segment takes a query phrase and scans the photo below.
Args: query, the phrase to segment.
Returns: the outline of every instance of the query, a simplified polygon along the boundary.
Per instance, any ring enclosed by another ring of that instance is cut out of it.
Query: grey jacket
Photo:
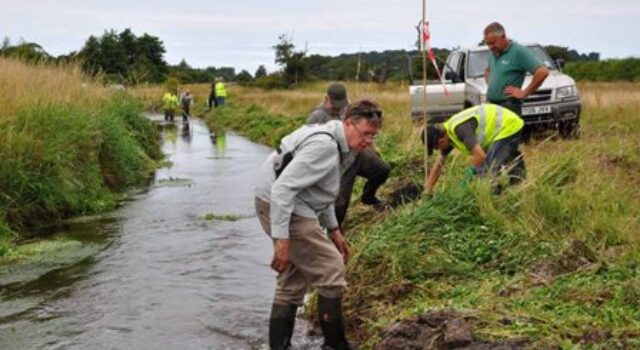
[[[314,109],[310,114],[306,122],[307,125],[314,124],[323,124],[329,121],[334,120],[341,120],[341,116],[333,116],[330,111],[325,107],[323,103],[322,103]]]
[[[325,124],[306,125],[298,129],[284,138],[280,144],[281,154],[275,151],[271,153],[261,167],[258,181],[255,188],[255,196],[270,203],[270,211],[271,233],[273,238],[289,239],[289,225],[292,213],[301,216],[309,218],[317,218],[323,227],[334,228],[338,226],[335,215],[334,204],[339,192],[341,174],[343,169],[341,159],[349,153],[349,149],[342,122],[338,121],[331,121]],[[277,179],[275,177],[274,164],[281,162],[282,154],[295,149],[293,159]],[[325,134],[310,135],[317,132],[326,132],[332,135],[333,139]]]

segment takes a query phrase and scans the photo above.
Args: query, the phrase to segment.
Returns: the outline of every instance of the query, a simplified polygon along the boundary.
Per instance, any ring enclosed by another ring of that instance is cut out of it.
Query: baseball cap
[[[329,86],[327,90],[327,95],[331,101],[331,105],[336,108],[341,108],[345,107],[348,103],[347,95],[345,85],[338,83],[334,83]]]

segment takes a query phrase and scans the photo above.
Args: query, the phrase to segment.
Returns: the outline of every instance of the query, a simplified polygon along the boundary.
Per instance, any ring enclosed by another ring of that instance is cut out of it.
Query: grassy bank
[[[356,253],[349,265],[349,290],[346,304],[348,319],[367,348],[380,340],[380,330],[396,321],[432,309],[450,309],[464,312],[477,337],[488,340],[526,336],[532,348],[603,349],[640,347],[640,123],[640,84],[581,84],[583,111],[581,138],[569,141],[556,140],[552,134],[540,135],[524,147],[529,179],[498,197],[489,194],[489,184],[478,180],[469,186],[462,185],[462,171],[468,161],[459,155],[448,162],[447,171],[433,196],[382,215],[370,211],[354,202],[348,220],[348,235]],[[326,84],[315,84],[296,91],[266,91],[237,87],[230,88],[230,106],[208,113],[207,120],[214,128],[231,127],[256,141],[274,146],[281,137],[302,124],[309,110],[319,102]],[[410,123],[407,86],[378,86],[362,84],[348,86],[351,100],[371,95],[378,100],[385,112],[384,129],[377,143],[383,155],[393,166],[392,177],[382,190],[387,192],[408,177],[420,182],[423,177],[418,129]]]
[[[143,105],[125,93],[108,89],[86,80],[76,67],[59,67],[26,65],[17,61],[0,59],[0,137],[3,141],[0,146],[0,257],[10,252],[12,242],[30,232],[59,223],[63,219],[72,215],[89,214],[113,208],[117,199],[116,192],[141,181],[154,169],[154,160],[161,157],[158,134],[152,124],[142,115]]]

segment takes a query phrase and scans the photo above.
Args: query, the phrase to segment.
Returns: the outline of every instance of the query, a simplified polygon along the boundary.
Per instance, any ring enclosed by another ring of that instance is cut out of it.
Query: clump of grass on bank
[[[16,61],[1,59],[0,64],[0,105],[4,107],[0,112],[0,175],[0,226],[11,229],[1,229],[5,236],[54,224],[71,215],[94,213],[111,208],[117,203],[113,191],[138,183],[154,168],[153,160],[161,157],[158,134],[151,122],[142,115],[142,105],[124,93],[112,91],[86,81],[75,67],[28,66]]]
[[[470,187],[462,185],[462,174],[468,160],[461,156],[452,156],[433,198],[426,198],[381,216],[360,208],[354,201],[348,220],[348,233],[356,254],[348,266],[349,291],[345,302],[348,319],[367,349],[377,342],[382,328],[398,320],[431,309],[456,309],[469,314],[476,336],[488,341],[526,335],[534,348],[562,347],[567,349],[582,346],[595,349],[640,347],[640,312],[637,305],[640,292],[640,141],[640,84],[580,84],[583,106],[580,138],[576,140],[558,140],[549,133],[536,137],[523,147],[529,179],[499,196],[490,195],[490,183],[475,180]],[[273,146],[281,137],[302,124],[308,112],[321,100],[327,83],[309,85],[295,91],[270,91],[233,87],[228,108],[211,112],[207,118],[213,127],[230,127],[257,141]],[[378,86],[348,84],[351,101],[367,95],[376,98],[385,112],[384,129],[377,143],[385,159],[393,165],[391,184],[407,177],[420,179],[425,175],[414,165],[420,161],[419,129],[410,122],[407,86]]]
[[[220,214],[208,213],[204,215],[204,220],[209,221],[215,220],[216,221],[229,221],[234,222],[243,219],[243,216],[239,215],[231,214]]]

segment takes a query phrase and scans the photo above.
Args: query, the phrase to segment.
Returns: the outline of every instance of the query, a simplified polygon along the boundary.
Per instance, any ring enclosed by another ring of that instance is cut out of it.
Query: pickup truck
[[[488,65],[488,58],[491,53],[485,45],[471,48],[457,49],[450,53],[444,65],[443,72],[444,82],[450,96],[446,96],[441,81],[427,83],[427,113],[429,122],[441,122],[463,109],[485,102],[486,98],[487,85],[484,78],[484,73]],[[523,101],[522,116],[526,128],[536,130],[551,128],[556,128],[562,137],[574,137],[578,135],[581,110],[580,95],[574,80],[560,71],[563,65],[563,60],[553,61],[539,43],[526,45],[549,68],[550,74],[537,91],[529,96]],[[415,120],[424,117],[424,87],[421,81],[412,80],[409,89],[412,107],[411,117]],[[531,75],[527,74],[523,86],[527,86],[531,79]]]

